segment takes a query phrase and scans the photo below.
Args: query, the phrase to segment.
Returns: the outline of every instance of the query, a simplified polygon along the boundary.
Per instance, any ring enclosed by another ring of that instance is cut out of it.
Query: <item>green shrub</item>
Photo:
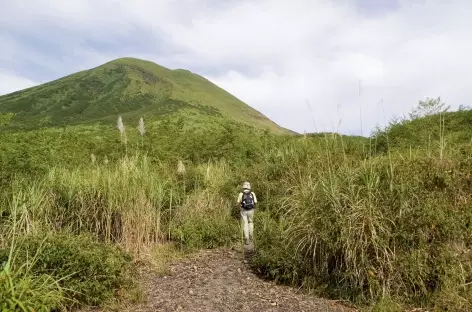
[[[132,258],[122,251],[116,246],[97,242],[87,235],[71,236],[67,234],[53,234],[43,238],[38,236],[26,236],[17,247],[15,263],[28,263],[36,253],[36,256],[29,269],[31,276],[40,278],[34,282],[38,284],[40,279],[44,280],[45,276],[49,276],[57,281],[63,291],[66,304],[100,306],[112,298],[117,290],[131,285],[130,275],[131,269],[130,262]],[[5,252],[3,252],[1,261],[5,261]],[[20,283],[21,279],[13,282]]]
[[[206,216],[197,216],[193,218],[190,218],[172,228],[172,239],[179,243],[185,248],[191,250],[212,248],[224,246],[228,246],[239,238],[238,224],[235,220],[228,216],[215,216],[210,215]]]
[[[43,312],[55,310],[61,308],[65,299],[63,290],[58,284],[57,280],[47,274],[35,274],[31,272],[27,263],[12,269],[6,265],[1,268],[0,275],[0,311],[4,312],[25,311],[34,311]]]

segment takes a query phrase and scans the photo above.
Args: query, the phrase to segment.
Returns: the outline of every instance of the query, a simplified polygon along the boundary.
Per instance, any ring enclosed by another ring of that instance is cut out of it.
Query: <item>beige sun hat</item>
[[[244,188],[242,189],[246,189],[250,190],[251,188],[251,187],[250,183],[246,181],[247,182],[244,182],[242,187]]]

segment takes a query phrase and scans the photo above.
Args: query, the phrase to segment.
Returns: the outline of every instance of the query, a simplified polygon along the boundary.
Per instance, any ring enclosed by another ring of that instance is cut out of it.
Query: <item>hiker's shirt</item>
[[[239,193],[237,202],[240,206],[241,205],[242,199],[243,198],[243,194],[245,193],[249,193],[249,191],[247,190],[243,191],[245,192],[241,192]],[[257,204],[257,200],[256,196],[254,192],[250,192],[252,195],[254,199],[254,204]]]

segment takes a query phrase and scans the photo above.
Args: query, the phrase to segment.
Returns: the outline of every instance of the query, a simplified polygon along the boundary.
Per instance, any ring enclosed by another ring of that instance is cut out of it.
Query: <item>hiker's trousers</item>
[[[248,210],[241,208],[240,211],[244,236],[245,239],[247,240],[251,238],[252,240],[253,236],[253,227],[254,229],[253,223],[254,209]]]

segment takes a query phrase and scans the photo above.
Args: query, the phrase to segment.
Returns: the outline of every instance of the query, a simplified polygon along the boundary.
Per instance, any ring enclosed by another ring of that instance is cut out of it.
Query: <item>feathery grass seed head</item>
[[[177,173],[180,174],[185,174],[186,170],[185,166],[181,160],[179,160],[177,169]]]
[[[119,130],[122,135],[125,131],[125,127],[123,123],[122,118],[123,117],[119,116],[117,122],[117,127]]]
[[[145,132],[145,127],[143,117],[141,117],[139,121],[138,130],[141,136],[144,136]]]

